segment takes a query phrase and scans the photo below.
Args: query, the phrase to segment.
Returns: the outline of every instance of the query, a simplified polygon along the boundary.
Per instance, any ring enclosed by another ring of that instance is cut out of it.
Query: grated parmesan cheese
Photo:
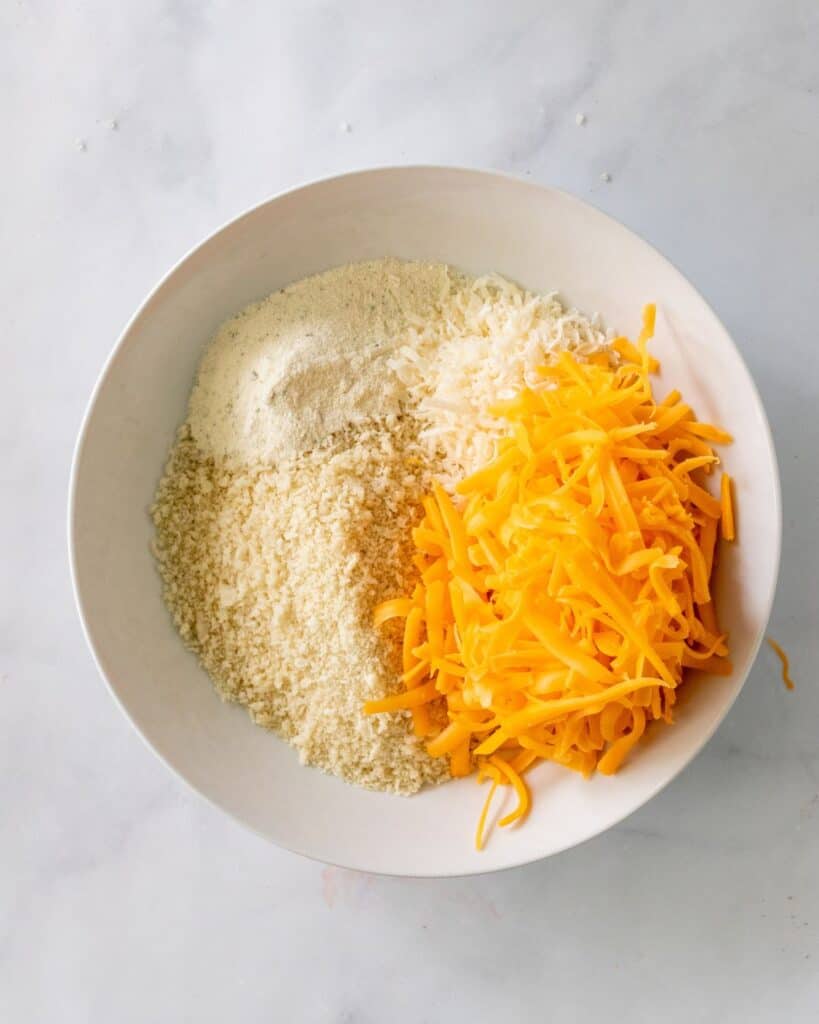
[[[420,436],[431,452],[439,452],[443,459],[442,483],[451,490],[458,480],[491,461],[497,442],[504,432],[502,423],[488,411],[497,401],[513,397],[522,387],[541,388],[545,385],[538,371],[557,352],[570,351],[582,358],[608,347],[610,340],[597,318],[589,319],[574,310],[566,310],[555,293],[544,296],[525,291],[497,274],[476,279],[439,303],[433,315],[412,320],[407,342],[388,363],[406,387],[424,424]]]

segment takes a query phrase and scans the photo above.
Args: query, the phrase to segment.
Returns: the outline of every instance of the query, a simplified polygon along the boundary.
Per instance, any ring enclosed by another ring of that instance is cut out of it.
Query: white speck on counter
[[[77,149],[81,152],[85,152],[87,149],[87,143],[85,139],[80,138],[76,140],[76,145]]]
[[[576,115],[575,120],[577,126],[581,126],[585,125],[587,119],[585,114],[579,111]]]
[[[113,131],[117,131],[119,128],[119,123],[117,119],[113,119],[108,122],[109,128]]]
[[[349,133],[352,131],[352,127],[350,123],[346,121],[342,121],[339,125],[339,130],[343,133]]]
[[[603,172],[600,176],[601,182],[606,183],[610,183],[612,179],[611,173],[607,172]]]

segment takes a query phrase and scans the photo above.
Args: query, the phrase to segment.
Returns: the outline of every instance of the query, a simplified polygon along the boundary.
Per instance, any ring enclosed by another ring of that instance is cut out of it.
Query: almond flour
[[[385,365],[404,337],[410,319],[427,318],[453,285],[447,266],[383,259],[344,266],[297,282],[244,310],[221,327],[205,353],[189,403],[188,419],[193,437],[204,452],[239,463],[276,462],[312,450],[330,436],[353,424],[400,411],[405,392],[400,380]]]

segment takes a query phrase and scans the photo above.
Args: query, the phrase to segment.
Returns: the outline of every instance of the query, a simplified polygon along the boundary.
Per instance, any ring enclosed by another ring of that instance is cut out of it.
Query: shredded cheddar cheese
[[[782,673],[782,680],[787,689],[791,691],[795,689],[795,685],[794,681],[790,675],[790,665],[788,656],[782,647],[772,638],[768,637],[767,642],[781,661]]]
[[[646,351],[654,326],[654,306],[648,306],[636,345],[620,337],[613,343],[623,362],[613,367],[607,358],[580,361],[565,351],[539,372],[551,387],[525,389],[487,411],[506,425],[492,461],[458,483],[454,499],[438,484],[424,502],[424,519],[412,533],[420,579],[412,595],[385,602],[376,610],[376,624],[392,617],[404,617],[404,692],[364,706],[367,714],[411,709],[417,735],[426,736],[431,756],[448,756],[455,777],[474,771],[493,783],[479,822],[475,844],[481,848],[489,805],[497,786],[512,786],[518,806],[498,823],[503,827],[525,819],[531,802],[524,772],[545,759],[586,774],[616,772],[653,719],[671,722],[676,693],[686,666],[729,674],[727,639],[718,627],[710,586],[717,536],[734,537],[730,482],[724,475],[719,500],[704,487],[719,460],[710,445],[731,441],[726,432],[699,422],[676,391],[657,403],[648,377],[658,366]]]
[[[723,474],[721,480],[721,495],[720,502],[722,534],[725,540],[731,541],[735,539],[734,515],[731,491],[731,479],[727,474]]]

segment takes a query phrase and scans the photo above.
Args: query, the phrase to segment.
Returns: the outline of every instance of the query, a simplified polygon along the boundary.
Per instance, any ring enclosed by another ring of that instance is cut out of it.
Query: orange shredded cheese
[[[725,540],[731,541],[735,539],[735,531],[733,507],[731,491],[731,479],[727,474],[723,474],[721,478],[721,496],[720,500],[721,516],[721,527],[722,535]]]
[[[486,822],[490,806],[499,782],[499,777],[494,777],[493,781],[483,805],[477,826],[475,838],[475,848],[480,851],[483,847]]]
[[[782,663],[782,679],[784,684],[788,690],[795,690],[795,684],[790,675],[789,666],[789,659],[783,648],[772,638],[768,637],[767,642],[777,655]]]
[[[437,484],[424,502],[424,518],[413,534],[420,580],[411,598],[395,598],[376,609],[376,623],[401,614],[405,617],[404,662],[406,692],[365,706],[368,713],[408,709],[421,714],[431,756],[449,756],[452,775],[477,774],[494,781],[477,825],[476,845],[481,848],[489,805],[498,784],[514,788],[518,806],[498,823],[502,826],[525,820],[531,800],[523,774],[545,759],[588,775],[616,772],[653,719],[671,722],[676,693],[686,666],[730,672],[726,638],[718,628],[710,587],[717,536],[734,537],[730,481],[724,474],[719,501],[706,490],[705,479],[718,460],[710,445],[731,440],[724,431],[698,421],[676,391],[658,404],[648,380],[657,363],[646,353],[656,311],[649,305],[637,344],[617,338],[618,367],[600,359],[580,362],[565,352],[543,371],[544,389],[522,391],[488,411],[509,425],[492,461],[457,485],[454,499]],[[435,703],[446,713],[443,728],[440,715],[428,714]]]

